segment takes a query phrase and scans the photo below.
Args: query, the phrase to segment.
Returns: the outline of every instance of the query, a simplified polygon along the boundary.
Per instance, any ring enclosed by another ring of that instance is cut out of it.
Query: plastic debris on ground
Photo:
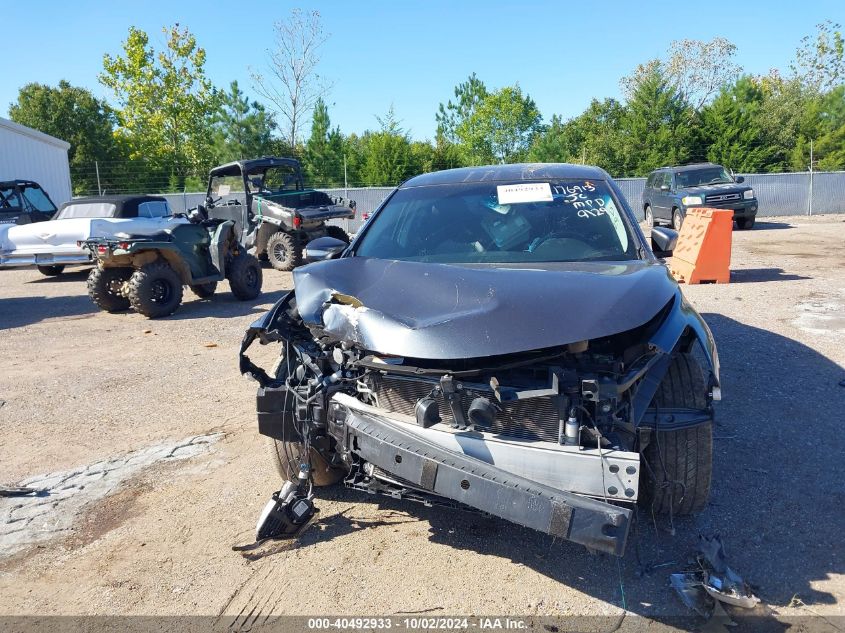
[[[699,550],[694,561],[686,571],[670,574],[670,583],[686,606],[708,619],[716,615],[726,616],[721,603],[748,609],[754,608],[761,600],[753,594],[749,585],[733,570],[727,565],[723,543],[718,535],[711,537],[699,536]]]

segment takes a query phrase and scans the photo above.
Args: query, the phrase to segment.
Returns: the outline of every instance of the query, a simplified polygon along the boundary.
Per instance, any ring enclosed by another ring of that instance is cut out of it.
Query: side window
[[[671,190],[671,175],[668,171],[661,174],[662,176],[660,184],[661,187],[666,186]]]
[[[145,217],[150,218],[165,217],[171,215],[167,201],[150,201],[139,204],[138,209],[138,217]]]
[[[646,181],[645,188],[648,189],[652,188],[653,186],[654,177],[654,173],[650,173]]]

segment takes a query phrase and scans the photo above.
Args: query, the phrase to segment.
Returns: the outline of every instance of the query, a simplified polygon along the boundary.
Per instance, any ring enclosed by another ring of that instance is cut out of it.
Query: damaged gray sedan
[[[372,493],[473,509],[602,551],[622,556],[635,503],[662,513],[687,514],[702,510],[709,496],[712,461],[713,400],[720,398],[718,360],[712,335],[654,252],[670,253],[678,234],[655,228],[650,249],[616,183],[600,168],[559,164],[464,168],[421,175],[406,182],[384,201],[350,246],[326,236],[308,244],[305,256],[314,263],[294,271],[295,288],[247,331],[241,350],[241,371],[259,381],[257,401],[259,432],[271,438],[273,462],[286,483],[265,508],[257,525],[258,538],[296,534],[315,517],[313,487],[338,483]],[[281,344],[280,360],[272,371],[259,368],[245,354],[254,341]]]

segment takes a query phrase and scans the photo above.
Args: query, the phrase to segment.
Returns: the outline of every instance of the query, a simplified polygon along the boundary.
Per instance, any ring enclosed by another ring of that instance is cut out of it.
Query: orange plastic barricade
[[[730,283],[730,267],[733,221],[733,210],[702,208],[695,208],[687,211],[669,266],[671,273],[679,283],[695,284],[706,283]]]

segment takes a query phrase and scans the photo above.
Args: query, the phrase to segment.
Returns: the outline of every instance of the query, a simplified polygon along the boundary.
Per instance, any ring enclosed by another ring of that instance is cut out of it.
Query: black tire
[[[753,218],[741,218],[736,220],[736,224],[738,229],[743,230],[749,230],[753,228],[755,223],[756,218],[752,217]]]
[[[57,276],[61,274],[66,267],[63,265],[38,265],[37,268],[40,273],[46,276],[51,277]]]
[[[228,268],[227,275],[233,295],[239,300],[243,301],[255,299],[260,294],[263,281],[263,275],[261,265],[255,257],[242,251],[238,256],[232,259]]]
[[[672,212],[672,226],[674,230],[679,231],[681,230],[684,219],[679,209],[675,208]]]
[[[267,455],[269,459],[271,468],[282,479],[295,481],[299,473],[300,467],[300,457],[303,446],[299,441],[282,441],[266,437]],[[317,450],[312,447],[311,454],[312,480],[315,486],[328,486],[339,482],[346,474],[346,469],[329,467],[328,462]],[[279,357],[273,372],[276,378],[283,379],[288,373],[283,357]]]
[[[640,501],[646,508],[651,507],[657,513],[683,515],[699,513],[709,500],[712,471],[712,433],[713,425],[712,420],[691,428],[653,433],[650,442],[642,453],[643,462]],[[708,389],[701,366],[690,354],[678,354],[674,358],[666,375],[660,385],[652,403],[654,407],[707,409],[709,402]]]
[[[644,219],[646,226],[650,229],[654,227],[654,217],[650,205],[646,205],[644,211]]]
[[[217,286],[217,281],[198,285],[190,285],[189,288],[196,296],[202,299],[206,299],[210,298],[215,294]]]
[[[123,291],[124,283],[129,280],[133,272],[133,268],[101,268],[97,266],[90,271],[87,281],[88,294],[92,301],[101,309],[108,312],[121,312],[129,309],[131,303]]]
[[[332,225],[327,225],[326,230],[327,236],[343,241],[348,244],[349,244],[351,240],[349,236],[344,229],[338,226]]]
[[[183,295],[183,287],[182,280],[176,272],[167,262],[158,261],[142,266],[133,273],[128,284],[128,294],[131,305],[138,312],[149,318],[160,318],[174,313],[181,303]]]
[[[290,271],[300,264],[302,259],[302,250],[292,235],[280,231],[275,233],[268,239],[267,248],[268,260],[273,268],[280,271]]]
[[[296,481],[300,467],[300,456],[304,446],[298,442],[277,440],[273,438],[266,438],[269,457],[272,468],[282,479]],[[346,474],[344,469],[329,467],[327,460],[312,447],[311,452],[311,474],[314,485],[320,487],[333,485],[340,481]]]

